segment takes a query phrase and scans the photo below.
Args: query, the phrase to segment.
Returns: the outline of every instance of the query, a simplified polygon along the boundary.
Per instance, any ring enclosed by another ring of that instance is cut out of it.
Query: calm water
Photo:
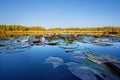
[[[74,50],[69,52],[66,52],[66,49],[60,48],[59,45],[44,45],[38,44],[40,45],[33,44],[32,43],[30,47],[26,49],[26,47],[22,49],[19,48],[18,50],[12,52],[13,49],[8,49],[10,48],[3,50],[1,47],[0,52],[0,80],[80,80],[80,78],[75,75],[69,70],[67,65],[65,63],[70,62],[74,62],[74,59],[73,61],[72,57]],[[79,47],[84,47],[88,48],[92,50],[97,54],[103,53],[101,54],[103,54],[112,56],[118,59],[120,59],[120,43],[118,42],[114,42],[113,45],[109,46],[102,46],[96,45],[89,43],[81,43],[81,42],[76,40],[76,41],[72,42],[79,45]],[[64,60],[64,62],[63,64],[55,68],[54,69],[53,64],[49,63],[45,63],[45,60],[50,56],[54,57],[58,57]],[[98,80],[103,80],[100,78],[98,78]],[[9,51],[10,50],[12,51]]]

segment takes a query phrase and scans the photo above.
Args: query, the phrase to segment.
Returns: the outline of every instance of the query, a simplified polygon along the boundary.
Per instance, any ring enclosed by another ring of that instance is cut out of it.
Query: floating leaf
[[[48,57],[45,61],[45,63],[52,63],[54,68],[58,67],[59,66],[64,64],[64,63],[63,59],[62,59],[58,57],[53,57],[52,56]]]

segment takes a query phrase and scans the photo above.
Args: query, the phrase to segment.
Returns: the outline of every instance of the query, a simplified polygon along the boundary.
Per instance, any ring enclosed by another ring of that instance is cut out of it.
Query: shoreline
[[[84,31],[70,30],[62,31],[58,30],[60,31],[7,31],[1,32],[1,34],[10,35],[17,35],[22,34],[20,35],[25,34],[30,34],[30,35],[34,34],[32,35],[37,34],[75,34],[88,35],[101,36],[120,36],[120,32],[118,32],[115,34],[111,34],[111,32],[99,31]]]

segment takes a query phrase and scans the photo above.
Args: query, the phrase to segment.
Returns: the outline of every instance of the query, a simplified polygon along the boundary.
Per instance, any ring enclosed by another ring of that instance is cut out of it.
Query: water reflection
[[[97,54],[97,51],[99,51],[95,48],[99,48],[99,50],[108,51],[109,51],[107,54],[111,54],[110,53],[109,49],[114,49],[113,52],[116,50],[119,51],[115,53],[117,53],[120,52],[120,37],[98,37],[82,35],[49,35],[45,34],[47,35],[41,35],[23,36],[7,38],[4,38],[0,39],[0,53],[13,53],[24,52],[28,50],[31,50],[33,54],[32,54],[31,58],[35,57],[34,61],[39,54],[41,56],[39,58],[44,56],[45,58],[43,61],[43,63],[49,63],[53,64],[53,67],[56,68],[67,66],[68,70],[74,75],[83,80],[119,80],[120,76],[115,73],[115,72],[119,73],[120,72],[119,57],[118,55],[117,58],[116,58],[111,55],[107,55],[104,53]],[[53,49],[56,48],[55,51],[56,53],[59,52],[59,54],[51,54],[53,53],[48,51],[51,49],[55,50]],[[64,53],[58,51],[63,51],[70,52],[70,53],[65,55]],[[42,49],[43,49],[43,46],[45,51],[46,49],[46,54]],[[39,65],[39,62],[42,66],[45,64],[41,64],[39,61],[37,61]],[[67,61],[65,61],[66,58],[70,59]],[[30,49],[33,47],[35,49]],[[40,53],[39,49],[41,52],[41,54],[38,53]],[[29,56],[31,55],[26,54]],[[34,54],[37,53],[36,55]],[[38,50],[38,52],[36,51]],[[31,66],[30,64],[29,66]],[[69,55],[71,56],[68,56]],[[62,65],[64,66],[61,66]]]

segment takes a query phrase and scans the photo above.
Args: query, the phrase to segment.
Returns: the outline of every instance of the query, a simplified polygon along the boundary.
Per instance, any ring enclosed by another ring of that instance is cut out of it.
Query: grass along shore
[[[81,31],[71,30],[67,30],[61,31],[63,30],[57,30],[51,31],[45,30],[47,31],[5,31],[0,33],[2,34],[9,35],[13,35],[26,34],[32,34],[30,35],[34,34],[32,35],[37,34],[56,34],[54,33],[61,34],[76,34],[89,35],[102,36],[102,35],[107,36],[112,36],[110,35],[114,36],[112,35],[116,36],[120,36],[120,32],[112,32],[98,31]]]

